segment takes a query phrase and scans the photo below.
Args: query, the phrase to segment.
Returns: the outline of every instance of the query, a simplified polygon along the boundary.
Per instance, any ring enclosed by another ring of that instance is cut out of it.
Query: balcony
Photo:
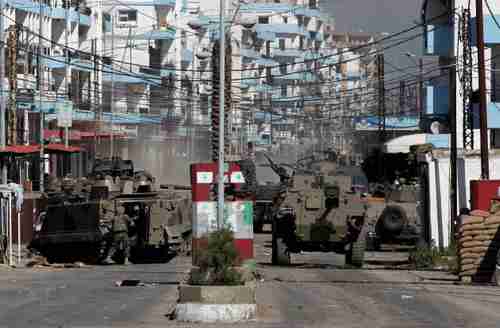
[[[255,28],[257,34],[260,34],[268,32],[274,33],[278,37],[293,37],[298,35],[305,36],[307,32],[303,28],[299,26],[294,24],[289,24],[280,23],[276,24],[257,24]]]
[[[279,63],[271,59],[265,58],[259,58],[255,60],[255,64],[260,65],[258,66],[270,67],[278,65]]]
[[[8,0],[7,5],[18,10],[27,12],[35,14],[40,14],[40,8],[43,13],[50,17],[54,19],[66,19],[66,9],[59,7],[53,7],[42,4],[28,0]],[[90,26],[90,15],[91,13],[89,8],[84,8],[86,9],[80,12],[79,13],[76,9],[72,8],[70,10],[69,17],[72,22],[80,24],[86,26]]]
[[[176,0],[153,0],[153,4],[156,6],[164,6],[174,8],[176,4]]]
[[[242,48],[244,49],[241,49],[240,53],[243,58],[250,59],[257,59],[261,57],[261,54],[258,52],[252,49],[248,49]]]
[[[285,50],[278,49],[274,49],[272,55],[276,58],[293,59],[297,58],[302,57],[303,53],[303,51],[302,50],[294,49],[283,49]]]
[[[251,3],[253,4],[242,5],[240,8],[240,12],[245,13],[258,13],[256,14],[271,13],[282,12],[284,13],[292,11],[293,7],[291,5],[282,3]]]
[[[176,36],[176,29],[172,27],[167,27],[169,28],[157,30],[153,30],[143,33],[138,34],[132,37],[135,40],[174,40]]]
[[[314,9],[303,7],[302,7],[294,10],[295,15],[299,16],[310,17],[308,18],[316,17],[320,17],[321,15],[319,9]]]

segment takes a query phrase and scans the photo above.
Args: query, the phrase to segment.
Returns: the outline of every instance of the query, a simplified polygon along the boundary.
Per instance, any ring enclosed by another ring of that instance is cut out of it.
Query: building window
[[[304,50],[304,37],[302,36],[300,36],[299,43],[299,48],[300,50]]]
[[[118,10],[118,20],[119,24],[125,24],[129,25],[133,24],[137,24],[137,10],[133,9],[129,9],[125,10]]]
[[[287,66],[286,64],[282,64],[279,66],[280,72],[280,74],[285,75],[283,74],[287,74]]]
[[[284,39],[279,39],[279,46],[280,50],[285,50],[286,46],[286,40]]]
[[[309,0],[309,8],[313,9],[317,9],[317,0]]]
[[[284,16],[286,17],[283,17],[283,23],[287,24],[288,22],[288,17]]]
[[[269,17],[267,16],[259,16],[258,21],[259,24],[269,24]]]
[[[186,48],[187,46],[187,34],[185,30],[182,30],[181,35],[181,46],[182,48]]]
[[[286,85],[282,85],[281,88],[281,97],[287,97],[287,87]]]

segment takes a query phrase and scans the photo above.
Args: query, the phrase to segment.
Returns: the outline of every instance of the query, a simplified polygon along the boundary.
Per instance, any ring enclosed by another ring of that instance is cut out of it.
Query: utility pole
[[[385,179],[385,166],[383,163],[383,148],[386,138],[386,119],[385,96],[384,69],[384,54],[380,53],[377,57],[378,79],[378,89],[379,97],[378,102],[379,134],[379,140],[380,148],[378,154],[379,157],[378,164],[379,177]]]
[[[220,9],[219,16],[220,24],[219,28],[220,48],[219,52],[220,56],[220,60],[219,67],[220,65],[219,98],[219,142],[218,171],[218,208],[217,225],[218,229],[222,228],[224,217],[224,170],[225,130],[225,92],[225,37],[225,0],[220,0]]]
[[[17,25],[10,28],[9,35],[7,42],[9,58],[9,74],[8,78],[9,82],[9,98],[8,123],[9,127],[8,132],[8,143],[12,145],[17,145],[17,122],[16,103],[17,81],[17,33],[18,28]]]
[[[420,116],[423,115],[424,103],[423,94],[423,59],[419,57],[419,73],[417,95],[417,109]]]
[[[110,137],[110,157],[111,159],[114,155],[114,138],[113,134],[114,134],[113,126],[114,104],[114,64],[113,66],[114,60],[114,13],[112,12],[110,17],[111,21],[111,76],[111,100],[110,98],[111,103],[110,105],[111,115],[110,124],[111,128]]]
[[[399,107],[400,105],[400,111],[398,112],[404,112],[405,103],[406,91],[406,87],[404,79],[403,81],[400,81],[400,101]]]
[[[97,85],[97,67],[96,44],[96,40],[95,38],[91,40],[91,52],[93,64],[93,75],[91,75],[93,88],[92,87],[93,96],[89,98],[91,109],[93,106],[95,119],[94,122],[94,150],[95,156],[97,152],[98,130],[99,119],[98,110],[96,105],[97,101],[98,86]],[[90,80],[89,82],[89,91],[90,89]]]
[[[102,0],[98,0],[98,10],[97,21],[98,35],[96,43],[96,52],[98,55],[98,65],[97,74],[98,80],[97,96],[96,100],[98,104],[99,118],[99,128],[100,132],[103,122],[103,104],[102,100],[103,90],[103,60],[102,62],[103,54],[103,46],[104,42],[103,33],[103,13]]]
[[[6,123],[5,118],[6,114],[5,107],[5,92],[4,88],[5,72],[5,46],[4,23],[4,16],[0,14],[0,148],[6,148]],[[7,168],[6,164],[2,158],[1,163],[1,183],[6,185],[7,181]],[[0,13],[4,14],[5,0],[0,0]]]
[[[42,1],[39,1],[39,32],[38,43],[37,66],[37,71],[38,97],[38,106],[40,114],[40,174],[39,180],[40,182],[39,190],[42,194],[44,191],[45,158],[44,149],[44,115],[42,105],[43,76],[42,69],[41,61],[42,49],[43,45],[42,41],[43,29],[43,20],[44,14],[43,10],[43,5]]]
[[[71,98],[70,82],[71,78],[69,43],[68,41],[69,35],[71,28],[71,22],[69,18],[69,11],[71,7],[70,4],[70,0],[64,0],[65,14],[65,50],[66,58],[65,77],[66,81],[65,85],[66,91],[66,96],[65,98],[69,101]],[[69,147],[69,127],[65,125],[64,130],[64,141],[65,147]]]
[[[463,148],[469,150],[474,148],[473,117],[472,108],[472,79],[473,71],[472,48],[470,33],[471,24],[470,9],[463,9],[461,17],[461,21],[460,38],[462,42],[462,57],[461,82],[463,98],[462,104],[463,118]]]
[[[378,99],[379,103],[378,107],[379,111],[378,115],[379,117],[379,140],[382,148],[386,138],[386,117],[385,98],[385,94],[384,71],[384,54],[382,53],[378,55],[378,81],[379,95]]]
[[[270,114],[270,134],[271,152],[273,148],[274,139],[273,128],[273,111],[271,99],[269,100],[270,106],[269,112]]]
[[[485,65],[484,25],[483,22],[483,0],[476,0],[476,15],[477,45],[478,51],[479,83],[479,94],[480,128],[481,156],[481,179],[485,180],[489,180],[489,162],[488,145],[487,122],[486,84]]]
[[[456,231],[457,224],[456,220],[458,211],[457,198],[457,138],[456,115],[456,57],[450,58],[449,77],[449,97],[450,107],[449,111],[450,125],[450,136],[451,140],[450,147],[450,177],[451,183],[450,187],[451,217],[451,239],[453,242]]]

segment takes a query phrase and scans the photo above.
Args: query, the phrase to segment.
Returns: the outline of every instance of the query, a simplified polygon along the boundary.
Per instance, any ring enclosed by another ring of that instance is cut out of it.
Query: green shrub
[[[189,283],[195,285],[239,285],[243,284],[242,274],[234,268],[238,255],[237,251],[234,245],[234,238],[231,230],[225,228],[209,234],[208,239],[208,247],[201,252],[199,259],[199,270],[191,272]]]
[[[452,244],[447,248],[441,250],[433,245],[429,246],[421,246],[417,248],[410,252],[409,260],[412,265],[418,270],[427,269],[432,269],[438,266],[446,266],[450,272],[455,273],[458,269],[458,261],[456,255],[456,248],[454,244]]]

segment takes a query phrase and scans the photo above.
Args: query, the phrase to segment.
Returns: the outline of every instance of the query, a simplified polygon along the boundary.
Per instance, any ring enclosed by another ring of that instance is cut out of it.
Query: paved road
[[[159,324],[167,321],[165,315],[168,311],[167,307],[157,316],[158,322],[151,321],[150,312],[156,304],[175,303],[177,282],[188,269],[185,259],[176,259],[167,264],[116,266],[87,267],[74,269],[48,269],[1,271],[0,286],[0,327],[97,327],[124,326],[131,323],[140,324],[145,316],[149,323]],[[147,283],[144,287],[116,287],[115,282],[126,279],[138,279]]]
[[[330,254],[301,254],[293,257],[294,265],[287,267],[272,267],[267,264],[269,260],[268,235],[258,235],[256,251],[263,278],[258,287],[259,318],[256,322],[238,325],[242,327],[477,327],[497,327],[500,320],[500,289],[495,287],[477,286],[458,286],[454,284],[454,277],[443,273],[380,270],[373,267],[367,270],[350,270],[343,268],[343,257]],[[169,263],[145,265],[89,267],[75,269],[1,270],[0,283],[0,327],[191,327],[200,325],[184,324],[166,318],[176,300],[176,284],[189,268],[189,258],[176,258]],[[139,279],[147,284],[141,287],[116,287],[114,282],[124,279]],[[205,327],[218,327],[222,325],[201,325]]]

